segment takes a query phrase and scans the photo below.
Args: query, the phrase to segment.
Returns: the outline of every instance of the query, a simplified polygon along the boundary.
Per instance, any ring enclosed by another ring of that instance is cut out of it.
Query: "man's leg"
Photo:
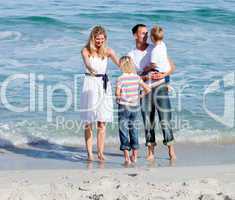
[[[165,85],[160,85],[160,86],[156,88],[156,96],[155,94],[156,107],[159,117],[159,121],[160,125],[163,135],[164,141],[163,139],[163,144],[168,146],[169,154],[170,159],[176,159],[176,158],[173,145],[174,141],[173,130],[172,132],[171,122],[172,114],[170,100],[168,94],[168,90],[167,85],[163,84]]]
[[[147,154],[147,158],[148,160],[152,160],[154,158],[153,155],[153,149],[156,144],[155,137],[155,106],[153,100],[153,96],[154,90],[152,91],[142,99],[141,100],[141,112],[143,120],[145,131],[146,147],[147,145],[148,150]]]

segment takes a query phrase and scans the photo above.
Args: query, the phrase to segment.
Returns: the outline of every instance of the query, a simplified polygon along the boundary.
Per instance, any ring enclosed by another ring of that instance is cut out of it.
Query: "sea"
[[[84,144],[84,125],[80,120],[80,93],[83,85],[84,73],[84,66],[81,56],[81,51],[88,39],[91,29],[98,24],[106,29],[108,37],[108,46],[112,48],[119,57],[126,54],[135,47],[135,41],[131,31],[132,27],[139,23],[145,24],[150,32],[152,26],[157,24],[163,27],[165,31],[165,36],[164,40],[167,46],[169,55],[176,65],[176,70],[171,76],[171,90],[169,94],[172,108],[172,124],[176,142],[189,143],[199,143],[208,142],[224,144],[228,143],[235,144],[235,4],[233,0],[198,0],[194,1],[182,0],[167,0],[163,1],[155,0],[136,1],[132,0],[88,0],[10,0],[6,1],[0,0],[0,125],[0,146],[20,145],[45,142],[55,144],[77,146]],[[113,95],[114,115],[114,121],[107,124],[106,141],[107,145],[119,144],[116,102]],[[110,61],[108,65],[108,73],[114,94],[116,79],[121,73],[118,67]],[[143,121],[140,114],[139,118],[140,130],[140,141],[144,143]],[[158,125],[156,131],[157,140],[161,143],[163,137]]]

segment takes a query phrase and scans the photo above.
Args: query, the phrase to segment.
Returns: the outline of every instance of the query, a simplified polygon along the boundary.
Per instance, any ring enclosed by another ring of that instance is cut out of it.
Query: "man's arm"
[[[168,56],[168,60],[170,65],[170,70],[167,72],[167,76],[170,75],[175,71],[176,67],[172,59]]]

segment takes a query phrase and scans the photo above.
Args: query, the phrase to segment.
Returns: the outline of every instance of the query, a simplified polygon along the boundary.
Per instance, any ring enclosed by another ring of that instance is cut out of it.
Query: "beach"
[[[84,199],[99,200],[175,200],[235,200],[235,70],[235,7],[232,1],[165,1],[146,0],[144,3],[131,0],[119,1],[108,0],[78,1],[42,0],[38,1],[26,0],[1,1],[0,14],[0,200],[80,200]],[[107,124],[105,143],[105,162],[99,162],[96,156],[96,128],[94,128],[94,162],[88,162],[84,138],[84,123],[80,120],[83,112],[80,107],[86,69],[80,52],[86,43],[93,26],[102,25],[107,33],[107,45],[114,50],[119,57],[125,55],[136,47],[136,39],[132,33],[132,27],[139,23],[145,24],[148,30],[148,44],[153,44],[150,37],[151,29],[156,24],[164,28],[164,41],[167,47],[167,53],[176,65],[176,70],[170,77],[170,89],[169,93],[172,117],[171,123],[175,140],[175,148],[177,160],[173,162],[169,160],[167,149],[162,143],[163,136],[158,118],[156,117],[156,134],[157,148],[154,162],[146,162],[145,132],[140,111],[138,118],[140,149],[137,163],[125,166],[122,152],[119,149],[119,129],[115,91],[117,79],[121,74],[119,67],[108,61],[106,71],[112,88],[113,122]]]
[[[118,199],[122,200],[143,199],[186,199],[184,200],[193,199],[211,200],[217,199],[230,200],[235,199],[235,194],[234,190],[235,182],[235,165],[222,165],[220,166],[188,167],[164,168],[144,168],[110,169],[102,170],[98,169],[94,170],[43,170],[21,171],[12,171],[0,172],[1,180],[0,184],[1,200],[8,200],[18,199],[27,200],[37,200],[41,199],[45,200],[54,199],[59,200],[72,199],[92,199],[96,200],[100,199]]]
[[[80,199],[116,199],[124,200],[139,199],[200,199],[204,200],[221,199],[228,200],[235,199],[235,194],[234,190],[235,182],[235,165],[233,152],[235,147],[230,144],[178,144],[176,147],[178,157],[176,162],[170,162],[167,157],[166,148],[160,145],[157,152],[156,160],[153,162],[146,162],[144,148],[142,146],[137,164],[124,167],[122,154],[117,148],[107,147],[106,152],[107,162],[101,163],[96,160],[93,162],[88,162],[83,159],[83,153],[82,148],[65,147],[60,149],[55,147],[47,148],[47,153],[40,151],[38,147],[18,147],[25,150],[15,152],[10,148],[1,149],[0,158],[1,165],[0,178],[0,186],[1,200],[22,199],[22,200],[53,199]],[[57,158],[52,156],[56,152],[61,155]],[[62,154],[66,155],[62,160]]]

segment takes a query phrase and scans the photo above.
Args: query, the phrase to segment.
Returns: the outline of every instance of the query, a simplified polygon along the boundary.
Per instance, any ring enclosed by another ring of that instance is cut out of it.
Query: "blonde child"
[[[119,62],[120,68],[123,73],[117,80],[116,91],[116,95],[118,106],[118,116],[119,128],[120,146],[120,150],[124,152],[125,164],[129,164],[132,162],[136,162],[137,160],[139,144],[138,138],[137,119],[139,108],[139,98],[141,98],[145,95],[150,92],[149,86],[136,74],[135,67],[132,60],[130,56],[123,56]],[[140,88],[142,88],[144,92],[140,96]],[[128,154],[132,150],[131,156]]]
[[[165,79],[165,83],[169,83],[170,79],[169,74],[171,67],[168,59],[167,48],[163,40],[164,38],[164,31],[162,27],[155,25],[151,30],[151,39],[154,46],[151,53],[151,65],[147,67],[145,67],[144,72],[146,73],[150,71],[154,71],[158,72],[159,79]],[[168,88],[169,90],[169,85]]]

